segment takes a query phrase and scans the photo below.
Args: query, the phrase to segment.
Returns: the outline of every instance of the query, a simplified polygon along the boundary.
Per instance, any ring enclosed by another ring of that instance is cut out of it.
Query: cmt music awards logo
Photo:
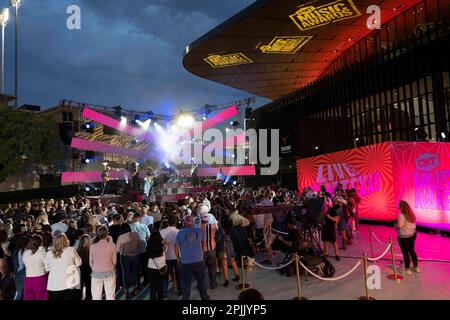
[[[351,0],[339,0],[318,7],[312,6],[308,6],[300,9],[290,16],[293,21],[301,31],[304,31],[322,26],[330,23],[361,16],[360,12]]]
[[[349,163],[336,163],[322,164],[318,167],[316,182],[317,187],[324,184],[327,190],[334,190],[337,184],[341,183],[344,190],[353,188],[357,189],[359,194],[363,197],[380,190],[381,176],[379,172],[376,172],[372,174],[359,174],[355,168],[351,167]]]
[[[438,155],[433,153],[425,153],[416,158],[415,162],[414,181],[414,193],[415,197],[414,202],[416,209],[449,210],[450,210],[450,170],[446,169],[441,170],[437,170],[440,164],[440,160]]]

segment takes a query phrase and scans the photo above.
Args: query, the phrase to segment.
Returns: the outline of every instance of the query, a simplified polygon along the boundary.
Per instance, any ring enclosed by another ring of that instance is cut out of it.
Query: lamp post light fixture
[[[17,109],[18,103],[18,67],[19,63],[18,52],[18,41],[19,25],[19,9],[21,5],[21,0],[11,0],[11,4],[15,9],[15,89],[14,94],[16,98],[15,101],[15,106]]]
[[[2,27],[2,54],[1,71],[2,75],[1,76],[1,93],[3,94],[5,93],[4,88],[4,71],[5,73],[4,67],[5,49],[4,51],[5,43],[5,29],[9,19],[9,10],[8,8],[4,8],[0,14],[0,23]]]

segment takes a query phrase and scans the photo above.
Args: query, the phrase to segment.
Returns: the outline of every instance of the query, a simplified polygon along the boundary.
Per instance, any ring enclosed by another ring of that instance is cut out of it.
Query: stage
[[[387,279],[387,275],[392,273],[390,255],[386,255],[386,260],[382,260],[375,264],[381,268],[381,290],[369,290],[369,295],[378,300],[450,300],[450,278],[448,274],[450,267],[450,238],[438,235],[419,232],[417,237],[416,248],[419,258],[424,260],[418,261],[423,273],[406,276],[402,282],[396,282]],[[310,300],[357,300],[364,292],[364,285],[363,270],[362,265],[346,278],[336,281],[323,281],[310,277],[306,282],[304,277],[301,278],[302,294]],[[269,300],[289,300],[297,295],[296,276],[286,277],[275,271],[267,270],[257,267],[246,275],[246,282],[258,290]],[[334,260],[333,251],[330,251],[330,260],[336,269],[336,278],[350,270],[357,262],[363,252],[370,254],[369,235],[369,225],[361,225],[359,231],[355,235],[354,244],[340,254],[342,259],[338,262]],[[212,300],[236,300],[240,291],[235,288],[236,283],[232,282],[232,286],[228,288],[223,287],[223,276],[218,278],[219,286],[214,290],[207,289]],[[387,242],[390,236],[394,237],[397,266],[400,267],[401,255],[400,250],[396,242],[396,235],[393,227],[379,226],[372,226],[372,231],[382,242]],[[374,255],[378,256],[386,249],[386,245],[378,243],[374,238],[373,243]],[[194,280],[191,299],[200,300]],[[148,290],[144,290],[135,300],[148,300]],[[175,296],[170,288],[168,300],[177,300],[181,297]],[[273,260],[275,265],[282,257],[277,253]],[[447,260],[447,262],[433,262],[427,260]],[[261,262],[264,257],[260,254],[256,259]],[[230,268],[229,273],[231,279],[234,275]],[[206,283],[208,283],[208,278],[206,274]],[[120,295],[118,299],[124,299]]]
[[[92,201],[101,201],[101,203],[109,203],[124,204],[128,201],[137,202],[141,202],[146,199],[148,204],[150,202],[173,203],[177,203],[181,199],[191,196],[197,196],[205,192],[211,191],[213,187],[195,187],[187,185],[175,184],[168,184],[161,188],[158,193],[154,192],[147,197],[145,195],[143,190],[130,189],[125,193],[121,195],[115,194],[108,194],[97,196],[88,196],[86,197]]]

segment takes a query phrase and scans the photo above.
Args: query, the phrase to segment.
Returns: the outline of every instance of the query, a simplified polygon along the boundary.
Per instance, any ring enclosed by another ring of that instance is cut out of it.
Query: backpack
[[[335,269],[333,265],[327,260],[324,261],[325,264],[322,270],[325,278],[332,278],[335,274]]]

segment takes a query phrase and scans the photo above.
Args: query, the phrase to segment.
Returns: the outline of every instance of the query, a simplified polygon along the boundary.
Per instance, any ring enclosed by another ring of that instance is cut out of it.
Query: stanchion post
[[[308,300],[308,299],[302,296],[301,285],[299,262],[299,257],[296,253],[296,261],[295,259],[296,267],[297,285],[297,287],[298,295],[291,300]]]
[[[374,257],[373,250],[372,234],[372,229],[370,224],[369,226],[369,239],[370,243],[371,257],[372,258]],[[374,262],[376,262],[375,260]]]
[[[402,281],[404,276],[397,274],[397,271],[395,263],[395,259],[393,241],[391,236],[389,240],[390,246],[391,256],[392,260],[393,270],[393,274],[389,274],[388,277],[388,279],[397,281],[398,282]]]
[[[361,300],[375,300],[375,298],[369,296],[369,291],[367,282],[368,280],[367,268],[368,266],[367,259],[367,255],[365,252],[363,255],[363,262],[364,274],[365,292],[365,296],[362,296],[358,299]]]
[[[241,277],[242,281],[241,284],[240,284],[236,287],[241,290],[244,290],[250,287],[250,285],[249,284],[245,282],[245,270],[244,257],[242,254],[241,259],[241,273],[242,273]]]

